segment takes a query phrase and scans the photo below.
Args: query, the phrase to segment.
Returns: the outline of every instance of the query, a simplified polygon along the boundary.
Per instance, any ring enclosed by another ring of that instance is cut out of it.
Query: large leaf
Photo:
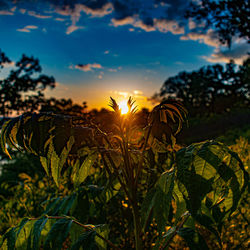
[[[48,234],[45,241],[44,246],[45,249],[56,249],[61,250],[62,246],[68,235],[73,221],[69,218],[64,218],[66,219],[61,219],[56,221],[53,225]]]
[[[166,99],[168,100],[163,101],[158,105],[154,107],[149,117],[150,132],[149,141],[152,147],[163,152],[166,151],[166,145],[170,145],[174,146],[176,141],[175,136],[181,131],[183,121],[185,120],[187,115],[187,111],[184,107],[179,101],[171,99]]]
[[[177,182],[178,188],[182,194],[185,201],[187,209],[190,211],[193,217],[203,224],[204,218],[207,217],[206,222],[211,221],[206,226],[214,224],[218,225],[236,209],[239,202],[248,182],[248,175],[244,169],[242,162],[237,155],[222,144],[214,141],[206,141],[199,143],[193,144],[188,147],[184,148],[177,152]]]
[[[0,241],[0,248],[4,250],[5,249],[12,250],[16,249],[16,244],[22,244],[22,241],[28,239],[23,239],[23,237],[18,237],[25,226],[29,221],[29,219],[27,218],[23,218],[21,222],[15,227],[10,228],[1,238]]]
[[[74,166],[74,168],[72,176],[72,180],[74,184],[75,187],[79,186],[87,177],[89,175],[91,166],[94,164],[96,159],[98,155],[94,152],[86,157],[82,164],[81,165],[79,159]]]
[[[93,129],[87,127],[76,125],[74,123],[74,117],[46,113],[34,114],[28,113],[12,119],[8,121],[3,125],[1,133],[1,146],[3,151],[10,156],[8,150],[9,147],[30,152],[40,157],[41,163],[48,175],[51,174],[56,184],[59,186],[61,170],[69,157],[79,157],[81,166],[82,162],[79,154],[83,155],[82,151],[91,148],[92,152],[95,147],[95,143]],[[89,171],[84,171],[88,168],[82,168],[83,175],[78,177],[81,179],[77,182],[82,182],[82,179],[86,178]],[[74,165],[75,161],[68,161],[68,163]]]
[[[175,174],[175,170],[171,170],[163,173],[153,188],[148,192],[142,205],[142,209],[143,219],[144,228],[146,229],[148,223],[151,216],[153,216],[156,220],[159,231],[164,231],[165,226],[168,220],[168,219],[170,208],[172,198],[172,194],[174,185]]]
[[[88,231],[84,233],[83,233],[73,245],[72,244],[71,250],[81,250],[79,249],[88,250],[96,250],[98,249],[95,241],[96,232],[94,231]]]
[[[34,250],[39,249],[39,242],[41,234],[41,232],[43,229],[48,220],[48,218],[47,216],[43,216],[35,222],[33,227],[32,228],[28,241],[29,245],[28,244],[28,249],[32,249]]]

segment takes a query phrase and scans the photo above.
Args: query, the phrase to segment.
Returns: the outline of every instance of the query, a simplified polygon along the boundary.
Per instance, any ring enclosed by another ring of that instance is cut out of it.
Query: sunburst
[[[129,108],[126,100],[124,100],[120,102],[119,103],[118,105],[122,115],[127,114],[129,112]]]

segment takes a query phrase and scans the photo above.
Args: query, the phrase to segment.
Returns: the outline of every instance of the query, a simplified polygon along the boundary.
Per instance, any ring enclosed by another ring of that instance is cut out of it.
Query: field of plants
[[[12,1],[0,0],[1,47],[0,52],[0,250],[132,250],[156,250],[171,249],[212,250],[250,249],[249,221],[250,121],[250,43],[249,0],[150,0],[144,1],[110,0],[77,0],[73,1],[33,0]],[[111,94],[109,106],[103,107]],[[42,66],[50,75],[43,73]],[[49,91],[56,88],[54,95]]]
[[[93,117],[84,118],[77,116],[55,115],[51,113],[28,113],[5,122],[1,132],[1,147],[6,156],[2,155],[0,183],[1,224],[0,229],[1,238],[0,243],[1,249],[247,249],[249,245],[249,234],[248,229],[249,215],[248,178],[250,158],[250,147],[247,136],[223,144],[216,140],[209,140],[193,143],[189,146],[179,145],[175,138],[186,125],[187,111],[180,102],[169,99],[158,105],[147,115],[137,112],[134,101],[130,98],[127,103],[129,111],[123,116],[117,102],[111,98],[110,105],[114,111],[110,112],[109,124],[100,126]]]

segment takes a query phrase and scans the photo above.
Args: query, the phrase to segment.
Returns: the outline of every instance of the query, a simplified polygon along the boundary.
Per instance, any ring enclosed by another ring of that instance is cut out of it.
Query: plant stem
[[[136,250],[142,250],[142,246],[141,233],[141,226],[139,210],[137,204],[135,203],[136,204],[132,204],[133,221],[134,223],[134,230],[135,238]]]
[[[135,186],[137,186],[140,176],[143,162],[144,158],[145,150],[146,152],[146,147],[148,142],[152,127],[153,126],[149,125],[149,128],[148,128],[144,144],[142,150],[141,158],[139,163],[137,173],[135,177]]]

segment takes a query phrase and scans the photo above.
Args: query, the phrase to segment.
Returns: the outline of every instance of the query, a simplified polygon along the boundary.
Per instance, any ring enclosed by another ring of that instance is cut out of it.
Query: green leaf
[[[51,173],[55,183],[59,186],[61,172],[70,154],[76,156],[84,147],[84,151],[87,151],[95,146],[93,129],[91,128],[80,126],[75,126],[73,122],[74,118],[70,116],[58,115],[47,113],[33,114],[27,113],[23,115],[9,120],[10,121],[5,122],[1,130],[1,146],[4,152],[10,157],[9,153],[7,149],[8,147],[27,151],[40,157],[41,163],[47,174]],[[82,172],[79,182],[86,175],[88,171],[86,173],[87,168],[79,170]]]
[[[43,167],[47,175],[49,176],[49,167],[47,158],[45,157],[40,156],[40,160],[41,164]]]
[[[79,161],[74,167],[75,168],[74,170],[72,178],[75,187],[76,187],[80,185],[86,179],[90,173],[90,169],[91,167],[94,163],[97,157],[97,154],[95,153],[91,153],[93,154],[88,155],[84,161],[81,165],[82,166],[78,166],[80,165]]]
[[[30,249],[39,249],[39,242],[41,234],[41,232],[43,229],[48,220],[47,216],[43,216],[35,222],[31,232],[30,234],[30,238],[31,238],[29,242],[30,242]]]
[[[0,243],[0,247],[2,247],[6,239],[7,242],[7,244],[8,250],[10,250],[15,249],[15,245],[18,239],[20,232],[24,227],[29,220],[28,218],[23,218],[21,222],[20,222],[18,226],[11,228],[2,236]]]
[[[214,141],[207,141],[199,143],[193,144],[177,152],[176,160],[177,164],[177,183],[179,191],[181,192],[186,203],[187,208],[195,219],[201,218],[203,216],[208,216],[218,227],[222,222],[222,221],[235,211],[248,182],[248,175],[241,161],[237,155],[222,144]]]
[[[108,239],[108,236],[110,231],[107,225],[99,225],[95,227],[95,231],[104,238],[107,239]],[[97,236],[96,235],[95,240],[99,250],[103,250],[107,249],[107,243],[99,237]]]
[[[66,239],[70,230],[73,220],[71,219],[66,218],[58,220],[53,224],[53,225],[48,234],[45,241],[44,245],[44,249],[56,249],[61,250],[63,243]]]
[[[96,250],[98,249],[96,245],[95,239],[96,233],[95,231],[88,231],[84,233],[83,233],[72,246],[71,249],[72,250],[80,250],[78,249],[87,250]]]
[[[6,121],[3,125],[1,129],[1,147],[4,153],[9,156],[10,159],[11,157],[7,149],[6,141],[7,137],[6,139],[7,135],[6,134],[9,123],[10,125],[11,120],[7,120],[9,121]]]
[[[142,214],[143,228],[146,229],[149,218],[152,214],[153,216],[156,220],[159,231],[164,231],[166,223],[167,223],[169,214],[172,197],[172,195],[174,184],[175,174],[175,170],[169,170],[171,171],[164,172],[160,177],[153,189],[150,190],[146,196],[144,201],[142,205]]]
[[[77,198],[77,197],[76,193],[71,194],[73,195],[68,196],[63,199],[63,202],[60,208],[60,214],[62,214],[67,215],[70,210],[73,206],[75,201]]]

